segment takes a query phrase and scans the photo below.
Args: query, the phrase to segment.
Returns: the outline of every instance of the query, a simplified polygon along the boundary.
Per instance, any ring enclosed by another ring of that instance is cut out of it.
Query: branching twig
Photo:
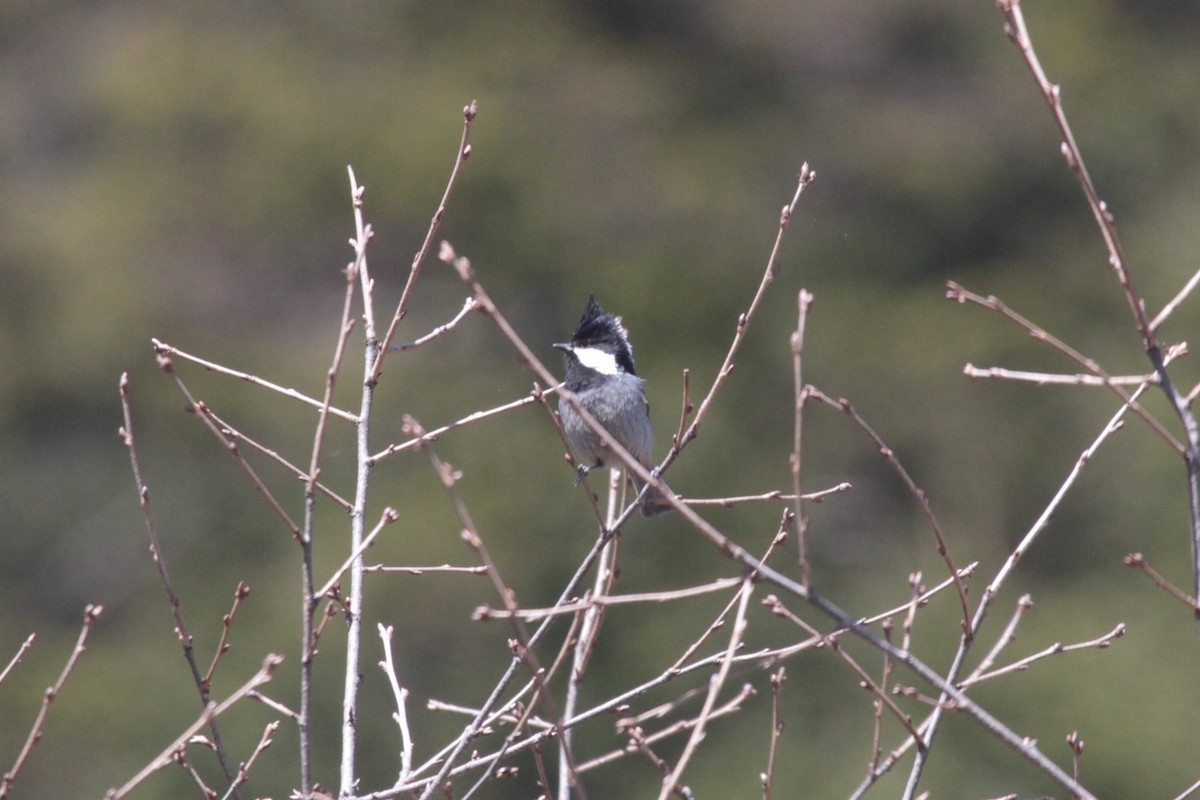
[[[1025,670],[1035,662],[1059,654],[1086,649],[1104,649],[1110,646],[1112,641],[1123,636],[1126,630],[1125,625],[1121,622],[1111,631],[1094,639],[1069,645],[1056,643],[1039,652],[1021,659],[1006,666],[987,672],[981,671],[962,682],[961,687],[966,688],[970,686],[1008,673]]]
[[[21,770],[36,744],[40,741],[43,733],[43,727],[52,704],[61,691],[78,660],[86,649],[86,643],[93,624],[103,611],[103,605],[89,605],[85,608],[83,623],[75,645],[56,682],[45,691],[40,709],[29,733],[11,768],[0,777],[0,800],[7,798]]]
[[[757,290],[747,311],[739,315],[730,348],[707,394],[702,401],[689,427],[677,440],[659,469],[665,470],[685,446],[698,435],[699,430],[713,402],[734,367],[734,359],[740,349],[751,322],[769,286],[781,269],[778,259],[780,254],[784,237],[804,189],[816,178],[816,172],[810,169],[808,163],[801,165],[796,191],[791,201],[782,208],[777,235],[764,272]]]
[[[136,775],[119,789],[111,789],[105,794],[106,800],[118,800],[125,796],[150,775],[173,761],[175,753],[182,747],[200,730],[239,701],[261,686],[270,681],[274,671],[282,661],[282,655],[268,654],[259,671],[245,684],[234,692],[220,704],[209,703],[198,719],[194,722],[154,759]]]
[[[1159,378],[1160,387],[1184,428],[1187,444],[1181,451],[1185,459],[1189,503],[1194,595],[1200,599],[1200,428],[1188,399],[1180,395],[1166,369],[1166,363],[1155,333],[1156,323],[1162,319],[1162,315],[1152,323],[1146,316],[1145,303],[1134,285],[1115,226],[1114,218],[1095,188],[1063,109],[1060,87],[1049,82],[1036,54],[1018,0],[996,0],[1005,20],[1005,32],[1020,51],[1050,109],[1062,138],[1062,152],[1080,184],[1109,253],[1109,262],[1123,290],[1143,338],[1145,351]],[[1200,607],[1194,613],[1196,621],[1200,626]],[[1177,297],[1182,298],[1191,288],[1185,287]],[[1169,315],[1171,305],[1162,312]]]
[[[299,527],[260,477],[257,472],[244,458],[236,441],[226,433],[223,426],[218,424],[204,402],[197,400],[175,370],[173,360],[165,355],[158,355],[159,368],[170,377],[187,402],[186,410],[195,413],[240,468],[256,491],[285,525],[294,538],[299,539],[302,534]]]
[[[746,611],[753,587],[753,583],[749,576],[744,581],[739,593],[739,600],[733,626],[724,657],[717,672],[711,677],[707,696],[688,741],[673,771],[664,781],[657,800],[663,800],[675,790],[685,769],[705,735],[706,728],[717,697],[729,673],[733,656],[740,645],[746,629]]]
[[[258,758],[273,742],[273,737],[280,724],[277,720],[268,724],[265,728],[258,744],[248,759],[239,768],[235,781],[222,797],[222,800],[229,800],[237,786],[243,785],[248,778],[250,770]]]
[[[175,632],[180,642],[185,660],[191,672],[202,706],[207,707],[210,701],[209,683],[201,673],[194,651],[194,641],[188,630],[183,616],[181,600],[175,591],[158,539],[157,528],[152,514],[149,490],[143,479],[133,431],[132,414],[128,373],[123,373],[120,379],[119,387],[124,423],[118,432],[129,454],[132,472],[139,499],[139,504],[148,535],[150,552],[166,594],[173,618]],[[226,754],[215,718],[208,727],[218,762],[228,782],[232,784],[235,778],[235,773]],[[240,793],[235,790],[234,799],[240,800]],[[166,357],[159,355],[160,360]]]
[[[379,665],[388,678],[398,710],[393,715],[399,728],[401,737],[401,761],[400,780],[407,780],[412,770],[413,742],[408,722],[407,707],[408,690],[400,685],[396,672],[392,650],[393,628],[379,623],[378,629],[384,652],[384,659]]]
[[[1140,417],[1171,447],[1180,454],[1184,454],[1184,447],[1163,425],[1105,372],[1096,360],[1087,357],[1011,308],[993,294],[985,297],[969,291],[954,281],[948,281],[946,297],[954,302],[975,304],[1000,314],[1025,329],[1032,338],[1047,343],[1094,375],[1134,411]],[[1159,373],[1160,382],[1163,376]]]
[[[945,563],[949,574],[954,579],[962,610],[962,629],[968,640],[974,635],[970,627],[971,614],[965,586],[958,577],[958,570],[955,565],[939,523],[926,493],[915,482],[893,451],[865,420],[858,413],[848,400],[841,398],[835,401],[813,386],[807,386],[806,390],[807,394],[846,414],[876,445],[880,453],[918,503],[935,537],[938,553]]]
[[[203,680],[206,691],[211,689],[213,677],[221,659],[230,647],[228,640],[235,616],[242,602],[250,593],[250,588],[240,580],[235,590],[235,596],[230,612],[223,617],[222,632],[212,660]]]

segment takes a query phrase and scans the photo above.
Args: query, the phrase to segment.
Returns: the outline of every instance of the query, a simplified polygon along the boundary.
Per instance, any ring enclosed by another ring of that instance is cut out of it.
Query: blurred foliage
[[[694,397],[709,385],[754,289],[802,160],[819,173],[791,225],[781,266],[721,402],[669,479],[685,495],[737,494],[789,487],[793,381],[788,339],[801,286],[817,295],[809,321],[806,379],[854,403],[929,493],[960,564],[979,559],[975,597],[1118,404],[1100,390],[967,381],[962,364],[1073,372],[1075,366],[988,312],[943,300],[947,278],[1004,301],[1120,375],[1148,371],[1136,331],[1044,106],[991,1],[506,2],[83,3],[17,0],[0,9],[0,664],[35,630],[38,642],[0,688],[0,766],[7,768],[74,640],[86,602],[108,607],[18,783],[15,797],[97,796],[150,760],[199,710],[152,564],[118,428],[117,376],[130,371],[140,449],[164,546],[200,654],[212,653],[238,579],[253,586],[214,691],[224,697],[274,649],[289,658],[269,693],[295,697],[299,560],[294,543],[155,368],[150,337],[319,396],[335,337],[352,224],[345,165],[365,184],[379,315],[389,315],[450,171],[464,104],[479,99],[472,156],[441,231],[474,265],[509,319],[549,364],[591,291],[626,318],[653,401],[660,453],[677,424],[681,370],[690,369]],[[1085,740],[1084,782],[1102,796],[1173,796],[1195,779],[1196,628],[1186,612],[1120,563],[1135,549],[1179,584],[1190,581],[1183,466],[1142,423],[1132,419],[1096,458],[996,604],[984,639],[995,635],[1020,593],[1035,597],[1015,650],[1094,638],[1124,620],[1130,633],[1108,651],[1073,654],[979,687],[978,699],[1066,764],[1065,735],[1076,728]],[[1031,4],[1026,14],[1047,71],[1058,82],[1093,176],[1119,223],[1133,271],[1153,313],[1193,274],[1200,243],[1199,13],[1187,3],[1110,1]],[[463,473],[462,490],[501,569],[526,606],[549,603],[590,544],[594,529],[542,409],[532,406],[442,438],[437,451]],[[369,577],[362,753],[364,787],[393,780],[397,747],[373,624],[393,622],[421,750],[456,733],[463,721],[423,709],[426,697],[479,703],[505,658],[507,627],[469,622],[471,609],[497,599],[481,577]],[[806,418],[806,477],[812,489],[848,480],[856,489],[812,509],[816,585],[853,614],[903,603],[910,571],[938,581],[943,571],[922,518],[868,440],[837,412],[814,406]],[[453,335],[387,362],[373,435],[376,450],[401,438],[402,412],[432,427],[528,393],[532,381],[486,319],[470,316]],[[843,666],[817,653],[789,662],[778,796],[845,796],[869,759],[870,703]],[[408,452],[376,468],[371,519],[388,503],[403,515],[368,560],[403,563],[469,562],[451,507],[420,452]],[[612,612],[589,692],[613,692],[659,672],[711,619],[713,600]],[[1045,779],[966,720],[950,720],[925,783],[938,797],[1053,794]],[[687,780],[702,796],[756,796],[770,727],[766,675],[742,714],[716,722]],[[732,572],[675,519],[631,523],[623,546],[622,591],[690,585]],[[179,363],[193,390],[236,427],[306,464],[314,414],[285,400]],[[328,787],[335,780],[342,629],[332,623],[318,660],[316,775]],[[455,314],[465,294],[456,277],[431,258],[400,336],[411,340]],[[943,596],[919,620],[916,647],[943,668],[955,646],[954,600]],[[752,551],[761,551],[777,523],[778,507],[743,507],[707,515]],[[295,785],[295,733],[285,726],[249,784],[253,795]],[[643,765],[590,775],[592,797],[646,796],[659,777]],[[332,421],[322,477],[351,494],[353,431]],[[235,761],[250,751],[269,715],[249,704],[230,714],[223,729]],[[319,521],[318,576],[344,559],[345,514],[326,506]],[[1167,341],[1185,340],[1200,318],[1194,298],[1163,329]],[[301,513],[296,481],[255,459],[271,486]],[[351,347],[336,401],[353,409],[360,359]],[[140,796],[186,796],[183,777],[164,772]],[[595,727],[579,736],[596,752],[621,742]],[[756,608],[751,631],[781,633],[779,620]],[[532,796],[530,763],[510,794]],[[1198,377],[1186,359],[1176,367],[1184,388]],[[891,797],[903,774],[878,787]]]

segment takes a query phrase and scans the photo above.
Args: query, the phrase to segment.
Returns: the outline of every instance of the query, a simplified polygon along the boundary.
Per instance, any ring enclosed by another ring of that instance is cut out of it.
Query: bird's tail
[[[647,492],[641,503],[640,510],[643,516],[649,518],[673,510],[673,508],[664,492],[652,486]],[[640,493],[645,483],[638,478],[631,475],[631,480],[634,490]],[[669,493],[673,494],[660,477],[659,484]]]

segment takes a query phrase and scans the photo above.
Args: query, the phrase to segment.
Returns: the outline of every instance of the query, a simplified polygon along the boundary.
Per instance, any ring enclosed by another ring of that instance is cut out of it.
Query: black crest
[[[626,372],[632,375],[636,374],[634,364],[632,349],[620,317],[605,312],[592,294],[584,313],[571,339],[571,347],[594,347],[612,351],[620,367]]]

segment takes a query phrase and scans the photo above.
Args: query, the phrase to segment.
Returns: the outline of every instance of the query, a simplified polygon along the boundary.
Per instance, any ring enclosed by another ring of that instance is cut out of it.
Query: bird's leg
[[[590,468],[580,463],[577,467],[577,473],[574,482],[574,486],[578,486],[590,472]]]

